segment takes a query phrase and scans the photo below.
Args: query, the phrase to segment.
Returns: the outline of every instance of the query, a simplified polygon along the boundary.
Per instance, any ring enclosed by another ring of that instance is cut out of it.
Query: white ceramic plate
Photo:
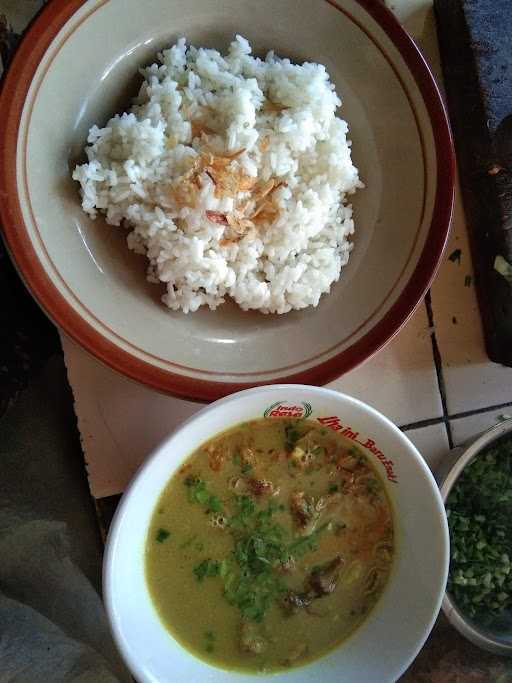
[[[445,112],[433,78],[413,42],[382,3],[373,0],[183,0],[52,0],[33,24],[14,59],[0,96],[4,124],[0,132],[0,212],[8,246],[31,291],[54,321],[86,349],[122,373],[163,391],[207,401],[243,387],[286,380],[321,384],[354,367],[386,343],[410,315],[432,279],[447,236],[453,197],[453,152]],[[81,210],[77,184],[71,180],[71,170],[83,149],[89,127],[126,108],[137,89],[137,67],[154,61],[157,50],[184,35],[195,44],[224,49],[237,32],[247,37],[259,54],[271,49],[294,60],[324,62],[344,102],[340,115],[349,122],[354,160],[367,187],[354,198],[356,232],[353,254],[339,281],[316,308],[279,316],[242,311],[233,304],[188,315],[168,311],[159,300],[162,289],[145,281],[146,260],[127,251],[124,230],[107,226],[102,219],[91,221]]]

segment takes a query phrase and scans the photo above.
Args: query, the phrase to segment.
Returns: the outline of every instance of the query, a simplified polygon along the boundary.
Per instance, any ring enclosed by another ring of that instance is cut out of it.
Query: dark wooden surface
[[[455,139],[462,193],[470,237],[475,274],[475,278],[488,355],[493,361],[512,366],[512,286],[494,268],[495,257],[499,254],[512,264],[512,2],[508,0],[434,0],[441,57],[451,123]]]

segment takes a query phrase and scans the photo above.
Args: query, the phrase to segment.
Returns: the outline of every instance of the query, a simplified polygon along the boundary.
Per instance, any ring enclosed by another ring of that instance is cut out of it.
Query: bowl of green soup
[[[355,399],[327,389],[296,385],[275,385],[240,392],[204,408],[172,434],[146,461],[125,493],[109,533],[104,569],[105,601],[115,641],[138,682],[240,682],[271,674],[273,680],[306,683],[310,681],[380,683],[395,681],[415,657],[433,626],[445,591],[449,557],[448,531],[443,503],[433,477],[418,451],[402,432],[379,412]]]

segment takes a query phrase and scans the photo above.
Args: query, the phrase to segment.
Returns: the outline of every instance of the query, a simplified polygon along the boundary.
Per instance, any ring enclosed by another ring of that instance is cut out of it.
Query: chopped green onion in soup
[[[313,660],[340,644],[363,622],[386,588],[394,553],[393,519],[390,503],[378,472],[364,454],[337,433],[306,419],[273,418],[244,423],[212,438],[191,454],[184,466],[169,481],[156,507],[163,512],[153,516],[146,549],[146,576],[151,596],[162,620],[174,637],[198,656],[224,668],[250,671],[277,671]],[[172,544],[157,541],[164,524],[172,531]]]

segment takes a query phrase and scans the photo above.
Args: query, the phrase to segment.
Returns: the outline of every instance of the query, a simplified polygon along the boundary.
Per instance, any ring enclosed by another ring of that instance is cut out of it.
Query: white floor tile
[[[127,379],[108,369],[63,336],[63,344],[70,383],[74,392],[76,413],[88,470],[91,493],[98,498],[122,492],[142,461],[161,440],[184,420],[202,407],[198,404],[165,396]],[[366,364],[331,385],[337,389],[358,397],[376,407],[399,425],[438,416],[442,413],[425,310],[423,305],[391,344]]]
[[[384,414],[397,424],[401,425],[442,416],[442,408],[432,350],[428,321],[424,304],[421,304],[417,311],[392,342],[363,365],[333,382],[328,386],[361,399],[371,405]]]
[[[433,472],[436,470],[443,458],[449,450],[449,443],[446,428],[444,423],[439,423],[434,425],[408,430],[405,433],[418,449]]]
[[[491,411],[482,412],[450,421],[454,445],[462,445],[462,444],[490,428],[505,418],[512,417],[512,406]]]

